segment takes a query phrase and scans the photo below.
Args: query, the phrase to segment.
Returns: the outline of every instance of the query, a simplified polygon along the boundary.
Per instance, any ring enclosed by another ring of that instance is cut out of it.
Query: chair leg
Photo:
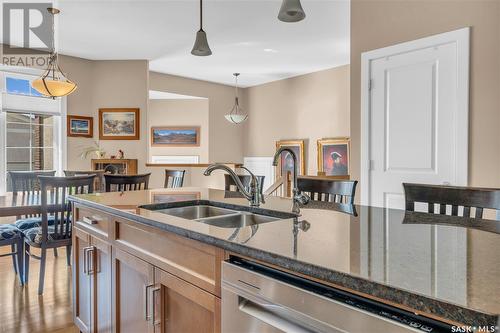
[[[40,269],[39,280],[38,295],[42,295],[43,293],[44,286],[45,268],[47,252],[47,249],[43,247],[42,246],[41,251]]]
[[[54,257],[58,257],[58,255],[57,248],[55,248],[53,249],[54,253]]]
[[[71,266],[71,253],[72,247],[71,245],[67,245],[66,248],[67,265],[70,266]]]
[[[28,283],[29,275],[29,270],[30,254],[29,256],[30,250],[30,246],[26,243],[24,243],[24,267],[23,271],[24,273],[24,283],[26,284]]]
[[[21,237],[16,244],[16,264],[18,268],[18,277],[20,281],[21,286],[24,285],[24,265],[23,261],[24,255],[24,241]]]
[[[15,273],[17,276],[19,271],[18,268],[19,267],[16,258],[16,251],[17,246],[16,245],[17,243],[13,244],[11,244],[12,259]]]

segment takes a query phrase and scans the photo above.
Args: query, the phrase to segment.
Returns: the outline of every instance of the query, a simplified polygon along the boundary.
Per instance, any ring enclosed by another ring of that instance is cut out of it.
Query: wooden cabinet
[[[90,248],[90,235],[76,228],[73,228],[73,248],[73,261],[72,265],[73,269],[73,316],[75,324],[77,325],[81,332],[86,333],[91,332],[91,277],[87,272],[88,249]]]
[[[155,289],[153,289],[154,304],[153,315],[155,326],[155,333],[179,332],[188,333],[209,333],[220,332],[220,299],[217,297],[179,278],[160,269],[155,268]]]
[[[151,310],[152,306],[151,294],[150,290],[154,287],[154,266],[128,253],[117,248],[113,248],[113,299],[114,307],[113,311],[114,323],[114,332],[126,333],[147,332],[154,332],[154,328]]]
[[[137,159],[92,159],[91,162],[92,166],[92,170],[103,170],[108,171],[115,170],[119,174],[131,174],[129,175],[137,174]]]
[[[73,277],[74,293],[73,302],[75,323],[83,333],[108,332],[152,332],[213,333],[220,332],[220,268],[224,255],[224,250],[166,232],[159,231],[95,209],[75,205],[73,212],[76,220],[73,230]]]
[[[112,332],[112,328],[111,311],[112,307],[111,288],[111,246],[107,243],[77,228],[74,228],[73,235],[74,252],[73,261],[74,272],[73,277],[73,303],[75,324],[79,327],[80,331],[85,333],[96,332]]]

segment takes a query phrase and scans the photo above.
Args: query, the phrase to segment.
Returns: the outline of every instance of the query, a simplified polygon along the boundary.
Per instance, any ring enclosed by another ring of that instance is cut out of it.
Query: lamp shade
[[[226,120],[230,122],[235,124],[239,124],[245,121],[248,117],[248,115],[236,114],[229,114],[225,115]]]
[[[196,34],[196,38],[191,54],[198,56],[208,56],[212,54],[212,52],[210,48],[208,43],[207,36],[204,30],[200,29]]]
[[[296,22],[300,21],[304,19],[306,15],[301,5],[300,0],[283,0],[278,16],[278,20],[285,22]]]
[[[75,83],[69,80],[62,81],[58,80],[54,80],[48,77],[40,78],[32,82],[33,88],[41,94],[48,97],[60,97],[68,95],[72,93],[78,87]]]

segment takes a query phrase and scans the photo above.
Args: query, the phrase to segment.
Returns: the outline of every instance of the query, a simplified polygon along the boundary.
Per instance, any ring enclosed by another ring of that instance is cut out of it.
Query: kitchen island
[[[298,218],[290,215],[291,200],[270,196],[260,208],[272,211],[278,220],[254,225],[227,228],[165,214],[160,209],[183,205],[187,201],[205,204],[213,201],[220,207],[234,209],[243,205],[246,210],[258,213],[262,211],[248,207],[247,201],[236,193],[204,188],[183,188],[83,195],[70,197],[74,204],[73,258],[74,304],[75,322],[82,332],[93,331],[166,331],[169,324],[173,330],[220,332],[221,262],[232,257],[244,258],[372,300],[453,325],[496,325],[500,311],[500,246],[497,222],[477,219],[452,218],[457,222],[438,216],[372,207],[313,202],[301,208],[301,214]]]

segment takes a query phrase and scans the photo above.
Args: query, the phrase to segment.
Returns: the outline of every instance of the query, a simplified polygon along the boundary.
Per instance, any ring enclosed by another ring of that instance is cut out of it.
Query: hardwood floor
[[[13,269],[11,257],[0,257],[0,333],[9,333],[13,332],[20,333],[28,332],[33,333],[51,332],[56,333],[71,333],[80,331],[73,324],[72,319],[71,296],[71,268],[66,265],[66,253],[64,248],[60,248],[58,258],[54,257],[50,250],[47,260],[44,295],[38,296],[37,291],[38,285],[39,261],[32,259],[30,263],[30,271],[29,282],[26,286],[21,287]],[[8,251],[3,247],[0,253]]]

